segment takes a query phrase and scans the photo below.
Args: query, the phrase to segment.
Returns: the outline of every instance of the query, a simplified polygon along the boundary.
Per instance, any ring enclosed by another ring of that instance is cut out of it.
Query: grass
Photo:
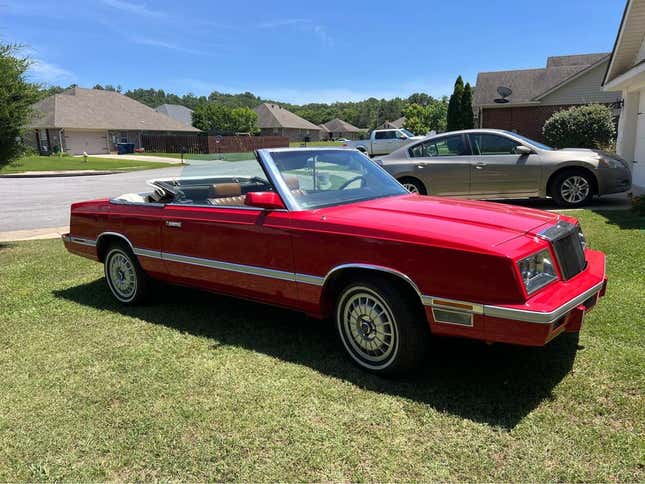
[[[645,479],[643,423],[645,419],[645,342],[643,324],[645,285],[645,219],[626,211],[582,212],[578,214],[591,245],[608,253],[608,296],[587,316],[581,336],[564,335],[543,348],[526,348],[438,338],[423,373],[402,381],[385,381],[354,368],[343,354],[330,324],[309,320],[299,314],[185,289],[164,286],[148,305],[129,308],[115,303],[105,288],[100,264],[66,254],[59,240],[0,244],[0,481],[178,480],[195,481],[626,481],[641,482]]]
[[[163,168],[172,165],[129,159],[114,159],[95,157],[88,157],[86,163],[83,158],[66,156],[61,157],[55,156],[39,156],[35,155],[22,157],[11,163],[0,166],[0,174],[5,174],[20,173],[34,171],[46,171],[109,170],[131,171],[138,170]]]

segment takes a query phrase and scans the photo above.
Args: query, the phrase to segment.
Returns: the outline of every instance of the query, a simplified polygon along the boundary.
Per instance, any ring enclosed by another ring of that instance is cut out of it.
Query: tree
[[[231,125],[235,133],[249,133],[254,134],[258,131],[257,124],[258,117],[256,112],[247,107],[238,107],[240,108],[235,108],[230,111]]]
[[[0,165],[12,161],[21,154],[24,146],[21,141],[24,131],[32,116],[32,105],[40,98],[39,87],[27,81],[26,74],[31,62],[28,58],[19,57],[15,56],[19,50],[19,46],[10,44],[0,44]]]
[[[461,124],[460,129],[470,129],[474,128],[474,120],[472,104],[472,100],[473,94],[471,86],[469,83],[466,83],[463,92],[461,99],[461,103],[460,107],[461,111]]]
[[[571,147],[575,148],[608,149],[615,141],[616,132],[611,108],[604,105],[590,104],[571,108],[554,113],[544,124],[543,133],[547,143],[559,148]]]
[[[463,95],[464,87],[463,81],[460,75],[455,81],[453,93],[450,97],[448,105],[447,120],[447,130],[452,131],[461,129],[462,121],[462,117],[461,104]]]
[[[446,99],[438,100],[434,100],[425,106],[417,104],[410,104],[402,111],[406,119],[405,124],[405,128],[418,135],[424,135],[433,129],[438,132],[445,131],[446,127],[446,120],[448,105]]]

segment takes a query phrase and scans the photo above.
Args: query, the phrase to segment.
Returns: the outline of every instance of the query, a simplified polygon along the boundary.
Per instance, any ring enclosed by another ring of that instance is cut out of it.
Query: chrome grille
[[[583,239],[579,227],[570,223],[561,221],[555,226],[545,230],[539,235],[551,242],[564,280],[568,280],[585,269],[586,263],[584,254]]]

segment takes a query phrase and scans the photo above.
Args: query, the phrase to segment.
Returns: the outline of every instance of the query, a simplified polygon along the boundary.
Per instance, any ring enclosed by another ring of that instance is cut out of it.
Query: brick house
[[[614,105],[620,98],[620,93],[603,91],[602,83],[610,58],[608,53],[574,55],[549,57],[545,68],[478,73],[473,103],[476,118],[476,126],[514,131],[531,138],[542,141],[542,129],[545,122],[553,113],[572,106],[596,103]],[[501,87],[509,88],[512,93],[504,98],[497,90]],[[500,102],[503,98],[507,102]]]
[[[142,134],[195,134],[201,132],[194,127],[185,125],[135,100],[113,91],[80,88],[76,87],[48,97],[33,105],[34,115],[29,125],[30,131],[26,136],[26,141],[34,146],[42,153],[49,153],[60,150],[70,154],[101,154],[116,151],[116,143],[134,143],[136,147],[140,147]]]
[[[258,124],[261,136],[283,136],[288,137],[290,141],[319,140],[324,134],[322,128],[276,104],[270,103],[264,103],[253,109],[258,115]]]

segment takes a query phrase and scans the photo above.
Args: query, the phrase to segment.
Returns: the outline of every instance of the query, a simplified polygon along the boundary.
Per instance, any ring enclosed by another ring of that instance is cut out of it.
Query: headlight
[[[547,248],[522,260],[518,261],[519,270],[527,292],[529,294],[557,279],[557,277],[550,253]]]
[[[604,156],[603,156],[599,158],[599,165],[603,166],[607,168],[625,168],[625,164],[620,161],[610,157]]]

